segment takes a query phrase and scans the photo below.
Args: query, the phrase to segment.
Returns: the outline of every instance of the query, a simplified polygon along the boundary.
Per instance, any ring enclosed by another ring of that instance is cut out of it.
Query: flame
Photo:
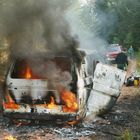
[[[14,100],[9,96],[11,95],[7,95],[6,98],[7,102],[3,102],[3,106],[7,109],[19,109],[20,107],[20,106],[16,104]]]
[[[3,106],[7,109],[19,109],[20,107],[20,106],[14,103],[3,103]]]
[[[75,94],[70,91],[66,90],[63,90],[61,94],[61,97],[62,101],[64,104],[62,107],[62,111],[65,112],[76,112],[78,109],[78,105],[77,100]],[[53,98],[51,95],[51,102],[48,104],[42,106],[49,108],[50,109],[57,109],[58,107],[59,106],[55,104],[54,96]],[[74,121],[73,123],[75,123]]]
[[[27,66],[26,71],[25,78],[27,79],[31,79],[32,77],[31,68],[30,70],[29,66]]]
[[[3,139],[6,140],[18,140],[11,135],[7,136]]]
[[[61,96],[62,100],[65,104],[62,109],[64,113],[65,112],[76,112],[78,108],[78,105],[77,100],[75,94],[70,91],[64,90],[63,90],[61,94]]]
[[[54,97],[51,96],[51,100],[50,104],[47,104],[47,108],[51,109],[56,108],[57,108],[59,107],[55,104]]]
[[[41,79],[44,78],[37,75],[34,74],[32,70],[29,66],[30,65],[27,65],[25,71],[25,76],[23,76],[27,79]]]
[[[6,98],[7,102],[11,103],[15,103],[15,102],[8,93],[6,96]]]

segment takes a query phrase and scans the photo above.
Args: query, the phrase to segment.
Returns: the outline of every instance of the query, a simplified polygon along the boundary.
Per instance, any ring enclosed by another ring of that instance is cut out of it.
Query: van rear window
[[[42,59],[20,59],[15,61],[14,67],[12,71],[11,76],[13,78],[30,79],[47,79],[48,76],[52,75],[58,75],[63,72],[69,72],[71,75],[71,59],[68,57],[55,57],[51,59],[46,58]]]

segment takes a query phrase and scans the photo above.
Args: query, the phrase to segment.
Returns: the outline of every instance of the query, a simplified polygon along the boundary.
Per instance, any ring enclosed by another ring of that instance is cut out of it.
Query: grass
[[[125,129],[123,133],[122,131],[122,134],[118,137],[116,137],[116,140],[140,140],[140,135],[138,134],[132,133],[131,130],[127,129],[126,130]]]
[[[121,139],[119,140],[133,140],[133,138],[132,134],[130,130],[126,129],[122,134],[122,136],[117,140]]]

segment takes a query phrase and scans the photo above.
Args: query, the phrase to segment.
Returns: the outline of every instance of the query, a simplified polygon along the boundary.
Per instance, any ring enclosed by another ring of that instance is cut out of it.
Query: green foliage
[[[128,129],[127,129],[123,132],[122,133],[120,136],[116,137],[116,140],[139,140],[140,139],[140,135],[137,133],[132,133],[132,131]]]
[[[122,135],[121,136],[116,138],[116,140],[133,140],[133,136],[131,132],[127,129],[122,133]]]
[[[124,44],[128,45],[126,46],[131,46],[129,45],[133,44],[133,37],[132,32],[128,32],[130,33],[126,34],[126,38],[124,40]]]
[[[132,134],[129,130],[125,130],[125,131],[122,137],[124,140],[132,140]]]
[[[118,43],[122,44],[123,46],[128,47],[131,45],[133,46],[135,50],[138,50],[140,45],[140,35],[139,37],[140,31],[140,1],[138,0],[119,0],[115,2],[115,0],[111,0],[114,1],[113,5],[116,11],[118,19],[117,25],[115,29],[115,31],[111,36],[112,41],[114,41],[114,38],[120,41]]]
[[[140,46],[140,0],[93,0],[95,1],[90,1],[88,2],[89,4],[82,7],[79,15],[82,22],[88,30],[101,37],[107,39],[109,43],[118,43],[128,48],[132,45],[136,51],[137,50],[138,50]]]

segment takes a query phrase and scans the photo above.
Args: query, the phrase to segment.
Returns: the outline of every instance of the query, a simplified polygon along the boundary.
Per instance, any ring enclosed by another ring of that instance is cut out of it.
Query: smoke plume
[[[42,52],[50,50],[58,52],[56,51],[62,50],[62,48],[68,47],[72,45],[73,45],[72,42],[73,38],[71,35],[69,25],[67,21],[66,21],[64,17],[66,10],[70,5],[70,2],[69,2],[65,0],[38,0],[40,1],[32,0],[26,0],[22,1],[16,0],[6,0],[8,1],[1,0],[0,3],[0,31],[1,29],[0,36],[2,38],[6,38],[8,41],[11,54],[12,57],[30,56],[31,55],[35,53],[33,52]]]
[[[72,34],[75,35],[76,33],[80,43],[80,47],[83,49],[89,50],[90,51],[95,50],[100,58],[101,60],[106,59],[103,58],[107,50],[109,34],[113,32],[115,21],[116,23],[116,16],[112,10],[113,9],[105,9],[102,5],[107,1],[101,0],[77,0],[80,1],[79,6],[71,6],[67,13],[67,20],[69,21],[71,28]]]
[[[33,73],[37,76],[42,77],[48,80],[48,89],[46,90],[53,89],[58,89],[58,87],[69,88],[69,84],[70,84],[72,80],[71,71],[63,69],[57,65],[55,61],[48,61],[44,62],[44,58],[48,57],[48,58],[52,59],[60,55],[68,56],[69,58],[73,57],[78,65],[81,60],[81,56],[77,49],[78,45],[79,47],[79,42],[72,36],[70,27],[68,22],[65,18],[66,10],[71,6],[71,2],[67,0],[8,0],[0,0],[0,38],[6,39],[9,45],[10,57],[15,58],[21,59],[25,58],[28,62],[29,67],[32,68]],[[37,98],[38,90],[32,94],[32,98],[35,99]],[[57,102],[60,102],[60,97],[56,93],[55,95]],[[68,66],[72,65],[69,62]],[[39,96],[44,96],[44,92],[43,94]],[[53,53],[53,56],[49,55]]]

